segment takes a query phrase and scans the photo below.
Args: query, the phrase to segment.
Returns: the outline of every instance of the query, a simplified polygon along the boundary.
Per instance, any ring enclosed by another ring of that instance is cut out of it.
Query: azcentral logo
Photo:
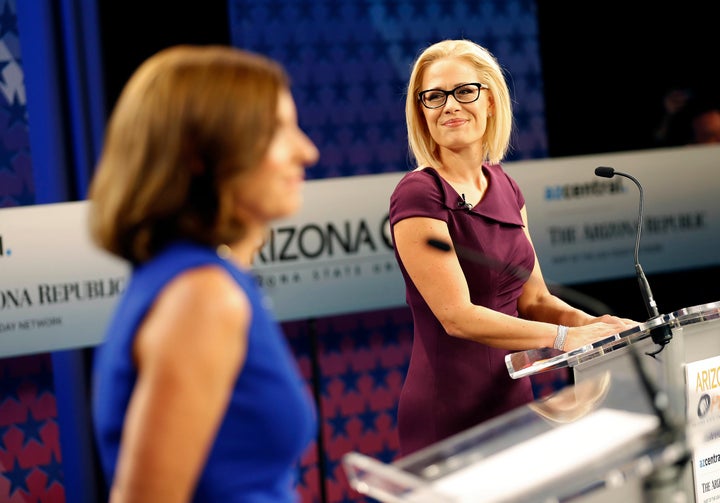
[[[617,179],[606,181],[596,180],[592,182],[551,186],[545,187],[545,200],[559,200],[578,199],[593,196],[595,197],[607,194],[615,194],[624,193],[626,190],[622,184],[622,180],[619,176]]]
[[[705,458],[699,460],[699,468],[703,468],[716,463],[720,460],[720,455],[716,454],[712,454],[712,455]]]

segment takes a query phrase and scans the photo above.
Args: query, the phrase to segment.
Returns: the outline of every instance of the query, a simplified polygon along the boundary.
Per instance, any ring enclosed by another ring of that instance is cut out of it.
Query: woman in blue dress
[[[178,46],[161,51],[142,64],[127,83],[110,118],[102,154],[89,192],[91,236],[101,248],[130,263],[131,276],[94,358],[92,407],[95,436],[112,503],[231,502],[257,503],[298,501],[295,489],[297,463],[316,433],[315,408],[281,330],[251,272],[252,259],[261,246],[272,222],[292,215],[300,208],[305,168],[318,160],[318,150],[299,127],[286,73],[276,62],[249,52],[221,46]]]

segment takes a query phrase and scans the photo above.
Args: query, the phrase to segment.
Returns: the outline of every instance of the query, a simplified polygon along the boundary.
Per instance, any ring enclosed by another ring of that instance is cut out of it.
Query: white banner
[[[518,182],[526,197],[533,239],[546,279],[555,283],[571,284],[634,276],[633,254],[640,193],[631,181],[618,175],[611,179],[595,177],[595,167],[608,166],[636,177],[644,186],[645,212],[640,259],[646,274],[720,264],[720,147],[700,146],[506,163],[505,168]],[[306,185],[304,209],[295,217],[276,224],[254,267],[261,283],[272,299],[278,319],[285,321],[404,306],[404,285],[390,245],[387,217],[390,194],[403,172],[309,181]],[[108,316],[130,272],[126,264],[93,247],[86,232],[86,201],[0,209],[0,356],[91,346],[99,342]]]
[[[637,178],[644,190],[644,218],[639,259],[646,274],[710,266],[720,264],[720,146],[709,145],[561,158],[507,164],[506,169],[519,183],[526,198],[530,229],[545,278],[561,284],[575,284],[635,275],[633,256],[639,207],[639,192],[632,180],[616,175],[611,179],[594,176],[594,169],[600,166],[610,167]]]
[[[390,195],[403,173],[382,174],[312,181],[308,182],[303,210],[300,214],[273,227],[270,241],[264,247],[256,261],[255,268],[263,286],[273,300],[278,317],[285,320],[373,310],[404,305],[404,284],[393,253],[387,219]]]
[[[63,203],[0,209],[0,357],[94,345],[99,342],[111,311],[127,279],[128,271],[126,264],[98,249],[90,242],[86,226],[86,202]]]

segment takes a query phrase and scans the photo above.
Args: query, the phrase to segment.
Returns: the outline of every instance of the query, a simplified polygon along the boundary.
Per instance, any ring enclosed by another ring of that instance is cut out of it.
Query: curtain
[[[96,0],[18,0],[16,4],[17,23],[28,118],[30,151],[35,204],[47,204],[84,199],[101,146],[105,114]],[[82,349],[52,353],[52,371],[61,449],[65,497],[68,502],[96,502],[98,491],[88,403],[87,362]],[[48,260],[52,260],[53,247],[48,243]]]

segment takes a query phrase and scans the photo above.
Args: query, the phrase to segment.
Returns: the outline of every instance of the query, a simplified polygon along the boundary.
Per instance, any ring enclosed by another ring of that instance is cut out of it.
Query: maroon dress
[[[534,400],[530,378],[512,379],[509,375],[504,358],[508,351],[448,335],[433,314],[408,275],[396,250],[396,256],[406,284],[406,300],[413,315],[414,337],[408,371],[400,394],[398,410],[398,430],[401,455],[406,455]],[[409,172],[399,182],[391,196],[389,216],[391,226],[408,217],[428,217],[446,222],[454,245],[472,251],[458,258],[468,283],[472,303],[513,316],[518,316],[517,301],[525,281],[517,271],[532,271],[535,258],[534,251],[524,232],[521,210],[525,202],[519,186],[499,165],[483,165],[489,183],[483,198],[477,206],[470,209],[463,205],[461,196],[432,168]],[[485,257],[496,263],[492,265],[476,257]]]

